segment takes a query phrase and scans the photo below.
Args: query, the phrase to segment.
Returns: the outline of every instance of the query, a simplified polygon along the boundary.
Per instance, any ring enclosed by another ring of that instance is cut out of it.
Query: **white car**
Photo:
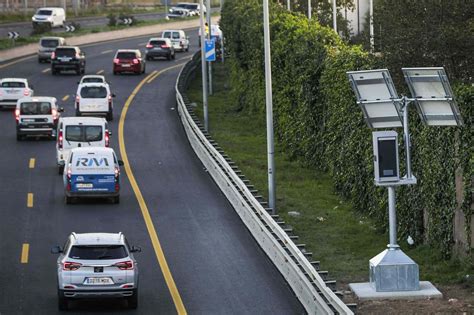
[[[187,9],[181,8],[172,8],[168,14],[167,15],[168,18],[184,18],[189,17],[191,16],[191,12]]]
[[[189,10],[190,16],[199,16],[200,14],[200,4],[198,3],[197,3],[182,2],[178,3],[171,8],[170,8],[169,12],[172,13],[177,9],[185,9]],[[203,10],[205,14],[206,12],[206,6],[203,6]]]
[[[84,75],[78,83],[78,84],[89,83],[100,83],[109,84],[103,75]]]
[[[110,92],[109,85],[104,83],[83,83],[78,85],[76,96],[75,104],[76,116],[88,115],[95,116],[106,116],[106,119],[110,121],[113,120],[113,98],[115,95]]]
[[[186,53],[189,49],[189,38],[185,33],[183,30],[164,30],[161,37],[164,38],[168,38],[170,39],[175,51],[186,51]]]
[[[111,132],[109,131],[107,122],[104,118],[94,117],[63,117],[59,119],[57,126],[56,156],[59,175],[63,174],[65,163],[68,159],[71,149],[78,147],[109,147]]]
[[[17,104],[17,101],[23,97],[30,97],[34,95],[33,87],[29,84],[27,79],[21,78],[5,78],[0,80],[0,106],[4,107],[8,107],[15,108]]]
[[[52,27],[63,27],[66,19],[66,14],[64,8],[54,7],[44,7],[37,10],[35,14],[32,18],[32,23],[34,27],[41,24],[48,24]]]

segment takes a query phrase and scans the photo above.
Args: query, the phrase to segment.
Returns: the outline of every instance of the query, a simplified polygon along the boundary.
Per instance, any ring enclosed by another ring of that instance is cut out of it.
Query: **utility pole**
[[[369,28],[370,36],[370,49],[373,54],[374,50],[374,32],[373,13],[373,0],[370,0],[369,3],[369,18],[370,24]]]
[[[287,10],[290,11],[291,11],[291,2],[290,1],[292,0],[287,0]]]
[[[201,64],[202,68],[201,70],[202,74],[203,100],[203,111],[205,131],[209,131],[208,116],[208,111],[207,78],[206,68],[205,45],[205,38],[204,15],[204,7],[203,0],[200,0],[200,26],[201,34],[200,38],[201,46]]]
[[[264,36],[265,66],[265,75],[266,97],[266,116],[267,138],[267,147],[268,169],[268,178],[269,200],[269,205],[272,210],[273,214],[277,213],[275,201],[275,180],[274,175],[275,171],[274,158],[274,143],[273,120],[272,88],[271,58],[270,41],[269,12],[268,0],[263,0]]]
[[[207,39],[210,40],[211,40],[212,36],[211,37],[212,32],[211,21],[211,0],[207,0],[207,12],[206,14],[208,26],[208,34]],[[212,62],[210,61],[208,62],[209,80],[209,95],[213,95],[213,91],[212,76]]]
[[[337,35],[338,32],[337,29],[337,9],[336,0],[333,0],[332,4],[333,6],[333,28]]]
[[[312,11],[311,0],[308,0],[308,19],[311,19],[312,17]]]

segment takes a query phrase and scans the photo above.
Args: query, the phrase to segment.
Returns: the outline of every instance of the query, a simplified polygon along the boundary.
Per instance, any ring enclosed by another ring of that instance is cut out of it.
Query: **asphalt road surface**
[[[147,37],[83,46],[87,59],[86,74],[103,73],[111,83],[112,92],[118,95],[114,101],[114,120],[109,125],[113,133],[111,145],[120,156],[118,127],[123,107],[132,92],[147,75],[173,66],[177,66],[148,79],[130,103],[123,127],[124,135],[123,142],[133,175],[142,194],[179,295],[188,314],[303,314],[304,310],[284,280],[255,242],[223,195],[203,168],[188,143],[175,109],[174,85],[180,66],[196,50],[197,30],[188,31],[192,45],[189,53],[178,53],[174,61],[148,61],[145,75],[112,75],[112,60],[115,50],[121,48],[144,48]],[[57,173],[54,141],[33,139],[17,142],[15,135],[15,120],[12,111],[2,110],[0,114],[0,264],[0,314],[57,314],[56,255],[49,254],[51,246],[63,243],[70,232],[124,232],[131,244],[141,246],[143,252],[136,254],[140,269],[139,305],[136,311],[126,310],[126,303],[119,300],[73,302],[71,314],[95,313],[106,314],[177,314],[176,295],[171,294],[159,263],[138,201],[129,179],[122,170],[121,204],[112,204],[96,200],[69,205],[64,204],[62,178]],[[74,115],[73,102],[79,76],[67,74],[52,77],[49,65],[39,64],[34,57],[8,66],[0,64],[0,77],[27,77],[35,88],[35,95],[55,96],[65,109],[64,117]],[[29,250],[22,254],[23,244],[29,244]],[[32,197],[28,206],[28,193]]]

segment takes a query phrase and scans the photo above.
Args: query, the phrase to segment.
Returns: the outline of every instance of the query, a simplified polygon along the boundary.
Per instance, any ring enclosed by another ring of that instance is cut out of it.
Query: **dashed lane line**
[[[35,158],[30,158],[29,163],[29,168],[31,169],[35,168]]]
[[[32,193],[28,193],[27,196],[27,206],[28,208],[32,208],[33,206],[34,194]]]
[[[70,95],[65,95],[62,99],[62,101],[67,101],[70,97]]]
[[[22,246],[21,256],[20,260],[22,264],[26,264],[28,263],[29,253],[29,249],[30,245],[28,243],[24,243]]]

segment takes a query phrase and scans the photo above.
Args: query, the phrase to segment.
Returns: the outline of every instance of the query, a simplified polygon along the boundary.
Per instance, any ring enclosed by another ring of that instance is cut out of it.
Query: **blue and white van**
[[[120,168],[123,164],[122,160],[118,160],[113,148],[99,147],[79,147],[71,150],[64,170],[63,177],[65,193],[65,203],[70,204],[76,198],[111,198],[114,203],[119,203],[120,189]]]

